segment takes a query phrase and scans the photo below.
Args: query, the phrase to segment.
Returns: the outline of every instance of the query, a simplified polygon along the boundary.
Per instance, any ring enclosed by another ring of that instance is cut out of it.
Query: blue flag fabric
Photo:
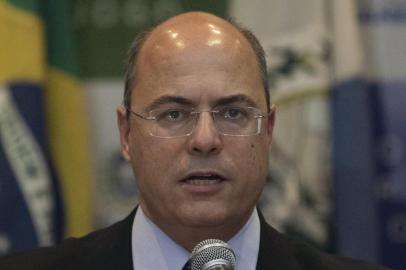
[[[377,205],[378,218],[380,221],[378,233],[380,237],[380,262],[396,269],[406,269],[406,157],[406,122],[405,118],[406,114],[406,79],[401,82],[392,82],[384,81],[372,83],[371,87],[376,94],[374,108],[376,108],[373,113],[376,120],[373,133],[374,134],[375,180],[375,184],[379,201]]]
[[[351,77],[337,82],[333,90],[332,102],[333,114],[334,183],[335,209],[335,236],[339,253],[350,256],[371,260],[396,269],[406,269],[406,122],[406,77],[404,45],[406,41],[406,3],[401,1],[382,1],[378,4],[359,0],[357,17],[361,36],[366,76]]]
[[[9,252],[50,245],[60,240],[62,233],[62,208],[56,180],[50,161],[47,142],[45,119],[44,92],[45,76],[45,57],[44,34],[42,21],[39,15],[39,4],[34,0],[24,1],[0,1],[0,67],[0,256]]]
[[[54,175],[47,154],[47,148],[44,117],[42,88],[36,84],[24,83],[11,83],[0,88],[0,139],[0,209],[0,254],[41,246],[52,244],[61,239],[62,223],[61,208]]]

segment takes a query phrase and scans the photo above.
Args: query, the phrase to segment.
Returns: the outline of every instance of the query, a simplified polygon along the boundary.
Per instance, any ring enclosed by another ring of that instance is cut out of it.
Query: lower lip
[[[181,184],[182,188],[186,190],[187,192],[204,194],[215,193],[216,193],[222,190],[224,186],[225,180],[221,180],[216,182],[202,183],[195,183],[184,181],[181,182]]]

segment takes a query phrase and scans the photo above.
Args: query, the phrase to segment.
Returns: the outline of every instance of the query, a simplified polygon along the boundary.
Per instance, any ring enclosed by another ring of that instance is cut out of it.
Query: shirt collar
[[[132,248],[133,266],[135,270],[159,269],[164,270],[171,270],[182,269],[191,254],[186,250],[175,242],[155,225],[152,221],[147,218],[139,206],[134,219],[132,230]],[[258,214],[255,208],[248,221],[240,231],[227,242],[235,253],[237,262],[235,270],[255,270],[258,255],[260,238],[260,224]]]

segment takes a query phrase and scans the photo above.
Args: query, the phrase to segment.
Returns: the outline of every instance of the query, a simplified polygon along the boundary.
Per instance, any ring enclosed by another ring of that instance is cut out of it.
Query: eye
[[[246,109],[245,108],[237,107],[227,107],[220,110],[222,117],[231,120],[235,120],[248,117],[248,114]]]
[[[184,120],[188,118],[188,112],[184,110],[180,109],[165,109],[167,110],[160,111],[156,116],[156,120],[158,121],[175,122],[179,122]]]

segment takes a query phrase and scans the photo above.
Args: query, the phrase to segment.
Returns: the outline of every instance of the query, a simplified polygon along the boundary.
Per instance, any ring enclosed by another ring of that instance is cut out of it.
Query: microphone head
[[[196,245],[192,252],[191,259],[191,270],[207,270],[216,269],[220,270],[223,269],[232,270],[234,269],[236,260],[235,255],[231,248],[228,246],[226,242],[216,239],[208,239],[203,241]]]

